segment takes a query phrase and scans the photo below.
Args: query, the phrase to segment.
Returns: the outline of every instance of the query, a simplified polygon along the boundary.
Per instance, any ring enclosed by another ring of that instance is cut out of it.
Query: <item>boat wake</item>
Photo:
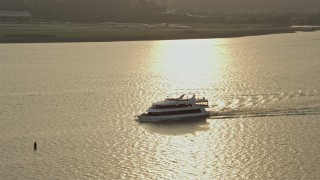
[[[212,118],[224,119],[225,118],[253,117],[283,116],[315,115],[320,115],[320,94],[318,90],[300,90],[298,91],[286,92],[282,92],[270,94],[263,94],[229,95],[224,95],[217,97],[210,101],[214,103],[209,109]]]
[[[284,116],[290,116],[309,115],[320,115],[320,107],[312,107],[308,108],[289,109],[285,109],[279,110],[280,109],[271,110],[262,110],[242,111],[230,111],[220,112],[210,111],[210,117],[214,119],[225,119],[234,118],[253,117],[265,117]]]

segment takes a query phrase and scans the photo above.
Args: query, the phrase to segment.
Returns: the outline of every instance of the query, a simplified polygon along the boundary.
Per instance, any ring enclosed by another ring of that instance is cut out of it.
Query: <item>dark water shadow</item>
[[[210,128],[210,124],[206,121],[207,117],[200,117],[190,119],[192,118],[182,120],[172,121],[151,122],[146,123],[140,123],[142,127],[148,131],[150,133],[154,133],[166,135],[176,135],[191,134],[195,134],[196,132],[203,131],[208,131]]]

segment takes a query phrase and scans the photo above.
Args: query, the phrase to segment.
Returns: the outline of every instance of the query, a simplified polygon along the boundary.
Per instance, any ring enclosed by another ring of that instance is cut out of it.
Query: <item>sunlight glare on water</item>
[[[223,80],[223,72],[226,65],[225,59],[226,61],[227,47],[218,45],[227,43],[228,39],[219,39],[210,41],[204,40],[187,40],[165,41],[157,41],[153,49],[155,53],[152,66],[152,72],[159,74],[162,83],[166,86],[168,93],[183,89],[185,90],[200,89],[205,89],[213,86],[217,86]]]

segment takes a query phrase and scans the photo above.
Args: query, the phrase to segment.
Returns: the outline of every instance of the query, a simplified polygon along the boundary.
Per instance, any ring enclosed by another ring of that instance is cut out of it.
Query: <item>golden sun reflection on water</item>
[[[223,39],[215,39],[213,40],[196,40],[162,41],[155,42],[154,51],[154,56],[153,63],[151,68],[153,73],[156,73],[156,76],[160,78],[159,81],[165,86],[168,93],[185,90],[192,90],[190,91],[209,88],[218,84],[222,81],[224,68],[226,67],[225,62],[225,57],[227,54],[227,50],[225,46],[222,46],[229,40]]]
[[[209,90],[222,85],[223,84],[228,64],[227,60],[228,56],[228,46],[226,46],[228,39],[209,39],[205,40],[190,40],[168,41],[156,41],[153,48],[153,55],[150,72],[154,78],[153,81],[157,81],[157,87],[161,89],[161,93],[167,95],[177,93],[195,93],[198,95],[206,95],[206,93],[213,93]],[[171,177],[174,179],[189,179],[184,175],[188,174],[192,177],[199,177],[208,178],[214,173],[210,167],[214,167],[215,157],[211,157],[209,161],[206,153],[214,151],[215,146],[207,143],[209,136],[201,133],[208,131],[211,125],[205,120],[202,122],[180,123],[158,124],[145,125],[144,127],[151,133],[161,134],[154,141],[163,146],[155,146],[154,152],[159,161],[166,163],[167,177]]]
[[[209,129],[214,128],[206,120],[202,121],[187,121],[183,123],[179,122],[173,122],[154,124],[146,124],[142,125],[151,133],[148,137],[152,137],[154,138],[147,141],[156,142],[156,145],[150,145],[154,147],[154,152],[156,161],[165,164],[161,169],[161,171],[166,173],[159,176],[163,177],[170,177],[173,179],[190,179],[190,177],[197,177],[203,179],[209,179],[217,172],[213,172],[217,169],[211,169],[216,166],[217,161],[216,156],[208,156],[208,152],[215,152],[216,145],[210,143],[215,137],[206,133]],[[147,166],[153,174],[160,170],[158,166],[148,163]],[[145,161],[149,162],[150,158]]]

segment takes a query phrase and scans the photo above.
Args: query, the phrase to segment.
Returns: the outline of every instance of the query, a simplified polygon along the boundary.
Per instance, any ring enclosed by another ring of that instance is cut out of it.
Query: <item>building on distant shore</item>
[[[26,11],[0,11],[0,22],[28,22],[32,20],[32,16],[30,12]]]
[[[22,11],[26,9],[25,0],[0,0],[0,11]]]
[[[164,12],[166,11],[166,7],[164,6],[158,5],[154,3],[156,2],[149,0],[137,0],[134,4],[134,9],[136,12],[145,13],[155,13]]]
[[[112,21],[123,22],[132,21],[141,22],[147,19],[158,18],[158,12],[166,12],[166,7],[157,4],[152,0],[0,0],[0,11],[26,11],[31,12],[34,20],[46,20],[61,21],[88,22],[101,22]],[[156,15],[157,17],[153,16]]]

